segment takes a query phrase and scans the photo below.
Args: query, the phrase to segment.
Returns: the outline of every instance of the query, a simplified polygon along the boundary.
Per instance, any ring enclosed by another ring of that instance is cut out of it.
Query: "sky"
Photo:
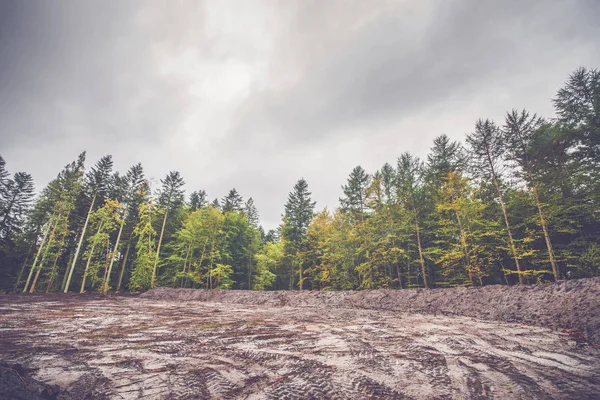
[[[524,108],[552,118],[552,97],[576,67],[600,68],[600,0],[481,1],[477,0],[285,0],[156,1],[88,0],[33,1],[0,0],[0,152],[10,172],[30,172],[39,190],[84,149],[90,166],[105,154],[112,154],[116,169],[122,172],[140,161],[156,189],[168,171],[177,170],[184,176],[187,192],[204,189],[210,199],[223,197],[234,186],[244,198],[253,197],[265,228],[278,226],[288,193],[298,179],[305,178],[318,208],[335,209],[349,173],[358,164],[371,173],[406,151],[425,158],[434,138],[445,133],[455,140],[463,140],[478,118],[492,118],[501,123],[506,110]]]

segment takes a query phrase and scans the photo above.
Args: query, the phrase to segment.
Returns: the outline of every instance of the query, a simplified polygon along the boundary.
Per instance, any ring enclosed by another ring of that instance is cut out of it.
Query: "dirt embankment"
[[[161,300],[200,301],[222,303],[272,306],[309,307],[347,307],[388,310],[401,312],[466,316],[486,320],[532,324],[554,329],[571,330],[577,335],[581,335],[591,342],[600,344],[600,277],[541,285],[468,287],[435,289],[343,291],[339,292],[283,291],[260,292],[254,291],[233,291],[157,288],[145,293],[140,297]]]

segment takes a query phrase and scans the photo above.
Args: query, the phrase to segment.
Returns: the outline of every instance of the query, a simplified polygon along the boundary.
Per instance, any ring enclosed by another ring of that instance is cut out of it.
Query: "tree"
[[[503,157],[506,150],[501,131],[492,121],[479,119],[476,123],[474,132],[467,135],[467,142],[470,146],[472,158],[472,165],[477,176],[483,179],[491,180],[495,187],[502,211],[507,232],[509,244],[512,253],[519,279],[519,283],[523,285],[523,277],[521,273],[521,268],[506,208],[499,180],[501,178],[500,173],[501,165],[503,161]]]
[[[314,209],[316,202],[311,200],[311,194],[308,190],[307,182],[302,177],[295,185],[293,191],[289,193],[285,208],[284,221],[282,229],[282,236],[285,242],[285,253],[289,260],[292,267],[290,275],[290,290],[293,286],[294,278],[294,266],[297,265],[299,269],[299,289],[303,290],[303,282],[302,263],[298,256],[301,251],[302,251],[308,227],[312,219]]]
[[[80,238],[70,267],[69,267],[67,280],[64,289],[64,293],[68,292],[73,272],[77,263],[82,244],[85,236],[90,216],[94,209],[94,206],[98,197],[102,197],[107,194],[110,185],[110,181],[113,165],[112,156],[108,155],[101,158],[86,176],[86,187],[87,195],[91,197],[90,205],[81,232]]]
[[[206,199],[206,193],[203,189],[199,191],[195,191],[191,193],[189,202],[191,210],[194,211],[200,208],[205,207],[208,203]]]
[[[118,211],[122,206],[118,201],[110,199],[106,199],[104,206],[95,211],[91,217],[92,226],[96,233],[88,238],[88,250],[85,256],[87,260],[81,284],[80,293],[85,291],[86,282],[88,275],[91,279],[92,288],[102,281],[101,290],[104,294],[107,278],[109,276],[110,248],[110,235],[121,222]],[[104,264],[104,271],[102,279],[97,275],[101,269],[102,264]]]
[[[533,194],[538,211],[539,221],[544,237],[552,270],[555,280],[559,280],[559,272],[555,261],[554,254],[546,220],[540,199],[537,182],[534,178],[535,174],[535,168],[531,161],[529,152],[536,133],[543,126],[544,120],[535,114],[531,115],[525,109],[520,112],[514,109],[506,114],[505,125],[503,128],[504,137],[508,145],[508,154],[511,160],[517,163],[521,169],[524,177],[528,183]]]
[[[130,290],[147,290],[154,286],[154,264],[156,255],[155,250],[156,247],[155,242],[156,231],[154,230],[152,220],[156,212],[155,205],[149,201],[139,205],[139,221],[134,230],[134,234],[137,238],[136,253],[132,274],[129,284]]]
[[[158,203],[160,208],[164,214],[163,220],[155,257],[153,270],[152,272],[151,285],[154,286],[155,282],[157,266],[159,261],[161,246],[169,212],[179,207],[183,204],[184,196],[182,187],[183,187],[185,183],[183,179],[177,171],[171,171],[162,181],[161,179],[162,187],[160,191],[159,190]]]
[[[58,175],[44,190],[41,197],[42,208],[46,214],[46,232],[32,266],[23,290],[33,292],[45,263],[53,258],[53,267],[50,281],[53,280],[56,265],[63,249],[65,239],[69,230],[69,221],[77,199],[81,192],[83,182],[85,152],[80,154],[77,160],[67,165]],[[33,282],[30,281],[35,271]]]
[[[223,213],[235,211],[242,211],[244,203],[242,198],[239,194],[235,188],[234,188],[229,191],[228,195],[223,198],[222,203],[222,209]]]
[[[258,228],[259,220],[259,214],[257,209],[251,196],[246,202],[244,206],[244,213],[246,216],[248,223],[255,228]]]
[[[422,183],[424,172],[424,167],[421,161],[407,153],[403,153],[398,160],[397,171],[397,194],[399,201],[401,201],[405,209],[410,212],[413,220],[421,270],[423,280],[423,284],[427,289],[429,286],[423,248],[421,237],[420,214],[423,203],[422,201],[423,193]]]
[[[350,212],[354,216],[360,219],[366,210],[366,191],[370,183],[371,178],[361,166],[356,166],[349,176],[347,184],[342,186],[342,189],[345,196],[346,197],[340,198],[340,202],[342,210]]]
[[[0,212],[0,237],[6,243],[13,243],[18,235],[21,234],[25,219],[26,214],[30,208],[34,193],[34,187],[31,175],[23,172],[17,172],[12,179],[8,179],[5,183],[2,205]]]

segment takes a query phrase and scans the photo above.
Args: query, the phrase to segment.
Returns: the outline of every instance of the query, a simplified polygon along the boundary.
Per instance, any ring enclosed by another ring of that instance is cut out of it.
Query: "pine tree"
[[[514,109],[506,114],[505,125],[503,129],[504,137],[508,145],[508,154],[511,160],[517,163],[521,169],[524,177],[528,183],[533,194],[538,211],[539,222],[543,232],[549,258],[555,280],[559,280],[559,274],[555,259],[552,245],[545,214],[543,210],[541,201],[539,195],[538,185],[535,179],[536,172],[533,164],[530,158],[529,150],[537,132],[542,126],[544,121],[535,114],[531,115],[525,110],[519,112]]]
[[[246,202],[244,206],[244,214],[245,214],[249,224],[254,228],[258,228],[259,220],[259,216],[258,211],[256,207],[252,198],[251,196]]]
[[[87,195],[91,197],[90,204],[81,232],[78,244],[71,264],[68,270],[67,278],[64,289],[64,293],[68,292],[71,280],[85,236],[90,217],[98,200],[102,200],[108,193],[111,181],[111,176],[113,164],[112,156],[108,155],[101,158],[86,176],[86,187]]]
[[[55,255],[50,281],[54,279],[55,266],[62,251],[66,237],[69,231],[69,221],[77,199],[81,193],[83,181],[85,153],[81,153],[76,161],[69,164],[59,174],[56,179],[49,183],[42,193],[41,200],[44,210],[50,214],[46,216],[47,224],[43,240],[29,273],[23,292],[29,290],[30,294],[34,291],[42,270],[47,261],[52,259],[52,255]],[[30,281],[35,271],[33,282]]]
[[[519,283],[523,285],[523,277],[521,273],[521,268],[518,255],[515,244],[500,183],[501,175],[501,165],[504,161],[505,145],[500,129],[495,125],[493,121],[480,119],[476,123],[474,132],[467,135],[467,142],[470,146],[472,158],[472,164],[477,175],[483,179],[492,181],[496,189],[503,215],[507,232],[509,244],[513,257],[519,278]]]
[[[398,160],[397,171],[397,183],[398,187],[397,192],[399,200],[410,214],[414,222],[414,229],[417,245],[423,281],[423,285],[427,288],[429,287],[427,270],[424,257],[423,245],[421,235],[421,224],[420,222],[423,203],[422,201],[423,193],[423,183],[424,167],[422,162],[408,153],[403,153]]]
[[[224,197],[222,201],[222,209],[223,213],[235,211],[239,211],[243,210],[243,204],[244,206],[243,198],[239,194],[235,188],[230,190],[227,196]]]
[[[285,242],[285,252],[289,259],[292,267],[290,274],[290,290],[293,286],[294,278],[294,266],[298,265],[299,285],[301,291],[303,288],[303,280],[302,263],[298,256],[303,249],[304,244],[308,227],[312,219],[314,209],[316,202],[311,200],[311,194],[308,190],[307,182],[302,177],[295,185],[293,191],[289,193],[287,202],[285,205],[284,221],[282,229],[282,236]]]
[[[195,191],[191,193],[189,202],[191,210],[194,211],[200,208],[205,207],[208,203],[206,199],[206,193],[203,189],[199,191]]]
[[[342,189],[345,196],[346,197],[340,198],[340,202],[342,210],[347,211],[357,218],[361,219],[363,215],[367,210],[366,203],[366,191],[370,184],[371,178],[361,166],[356,166],[349,176],[347,184],[342,186]]]
[[[183,179],[177,171],[171,171],[162,181],[161,179],[162,187],[159,192],[158,203],[164,215],[156,252],[156,256],[154,261],[154,265],[152,273],[151,286],[154,286],[156,277],[157,267],[159,260],[161,247],[168,215],[170,211],[172,211],[182,206],[184,199],[184,193],[182,188],[185,183]]]
[[[0,213],[0,238],[6,243],[14,244],[17,236],[21,234],[27,211],[30,209],[34,194],[34,188],[32,176],[23,172],[17,172],[12,179],[9,179],[4,189],[6,197],[2,201],[3,207]]]

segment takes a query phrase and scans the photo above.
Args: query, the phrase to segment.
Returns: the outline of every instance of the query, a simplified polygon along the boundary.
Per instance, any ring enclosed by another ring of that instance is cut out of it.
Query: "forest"
[[[53,292],[141,292],[157,286],[217,289],[279,290],[332,290],[529,284],[600,275],[600,69],[576,69],[552,100],[556,115],[550,119],[527,110],[509,110],[502,121],[478,119],[462,144],[443,134],[435,139],[425,160],[405,152],[373,173],[355,166],[343,187],[337,209],[317,209],[306,181],[301,178],[290,191],[279,228],[264,232],[252,197],[245,198],[234,188],[225,196],[211,201],[204,190],[186,191],[184,178],[176,171],[168,172],[157,187],[151,187],[140,163],[123,172],[115,171],[109,154],[88,168],[85,151],[69,164],[42,190],[34,188],[33,177],[25,172],[9,173],[10,167],[0,156],[0,292]]]

